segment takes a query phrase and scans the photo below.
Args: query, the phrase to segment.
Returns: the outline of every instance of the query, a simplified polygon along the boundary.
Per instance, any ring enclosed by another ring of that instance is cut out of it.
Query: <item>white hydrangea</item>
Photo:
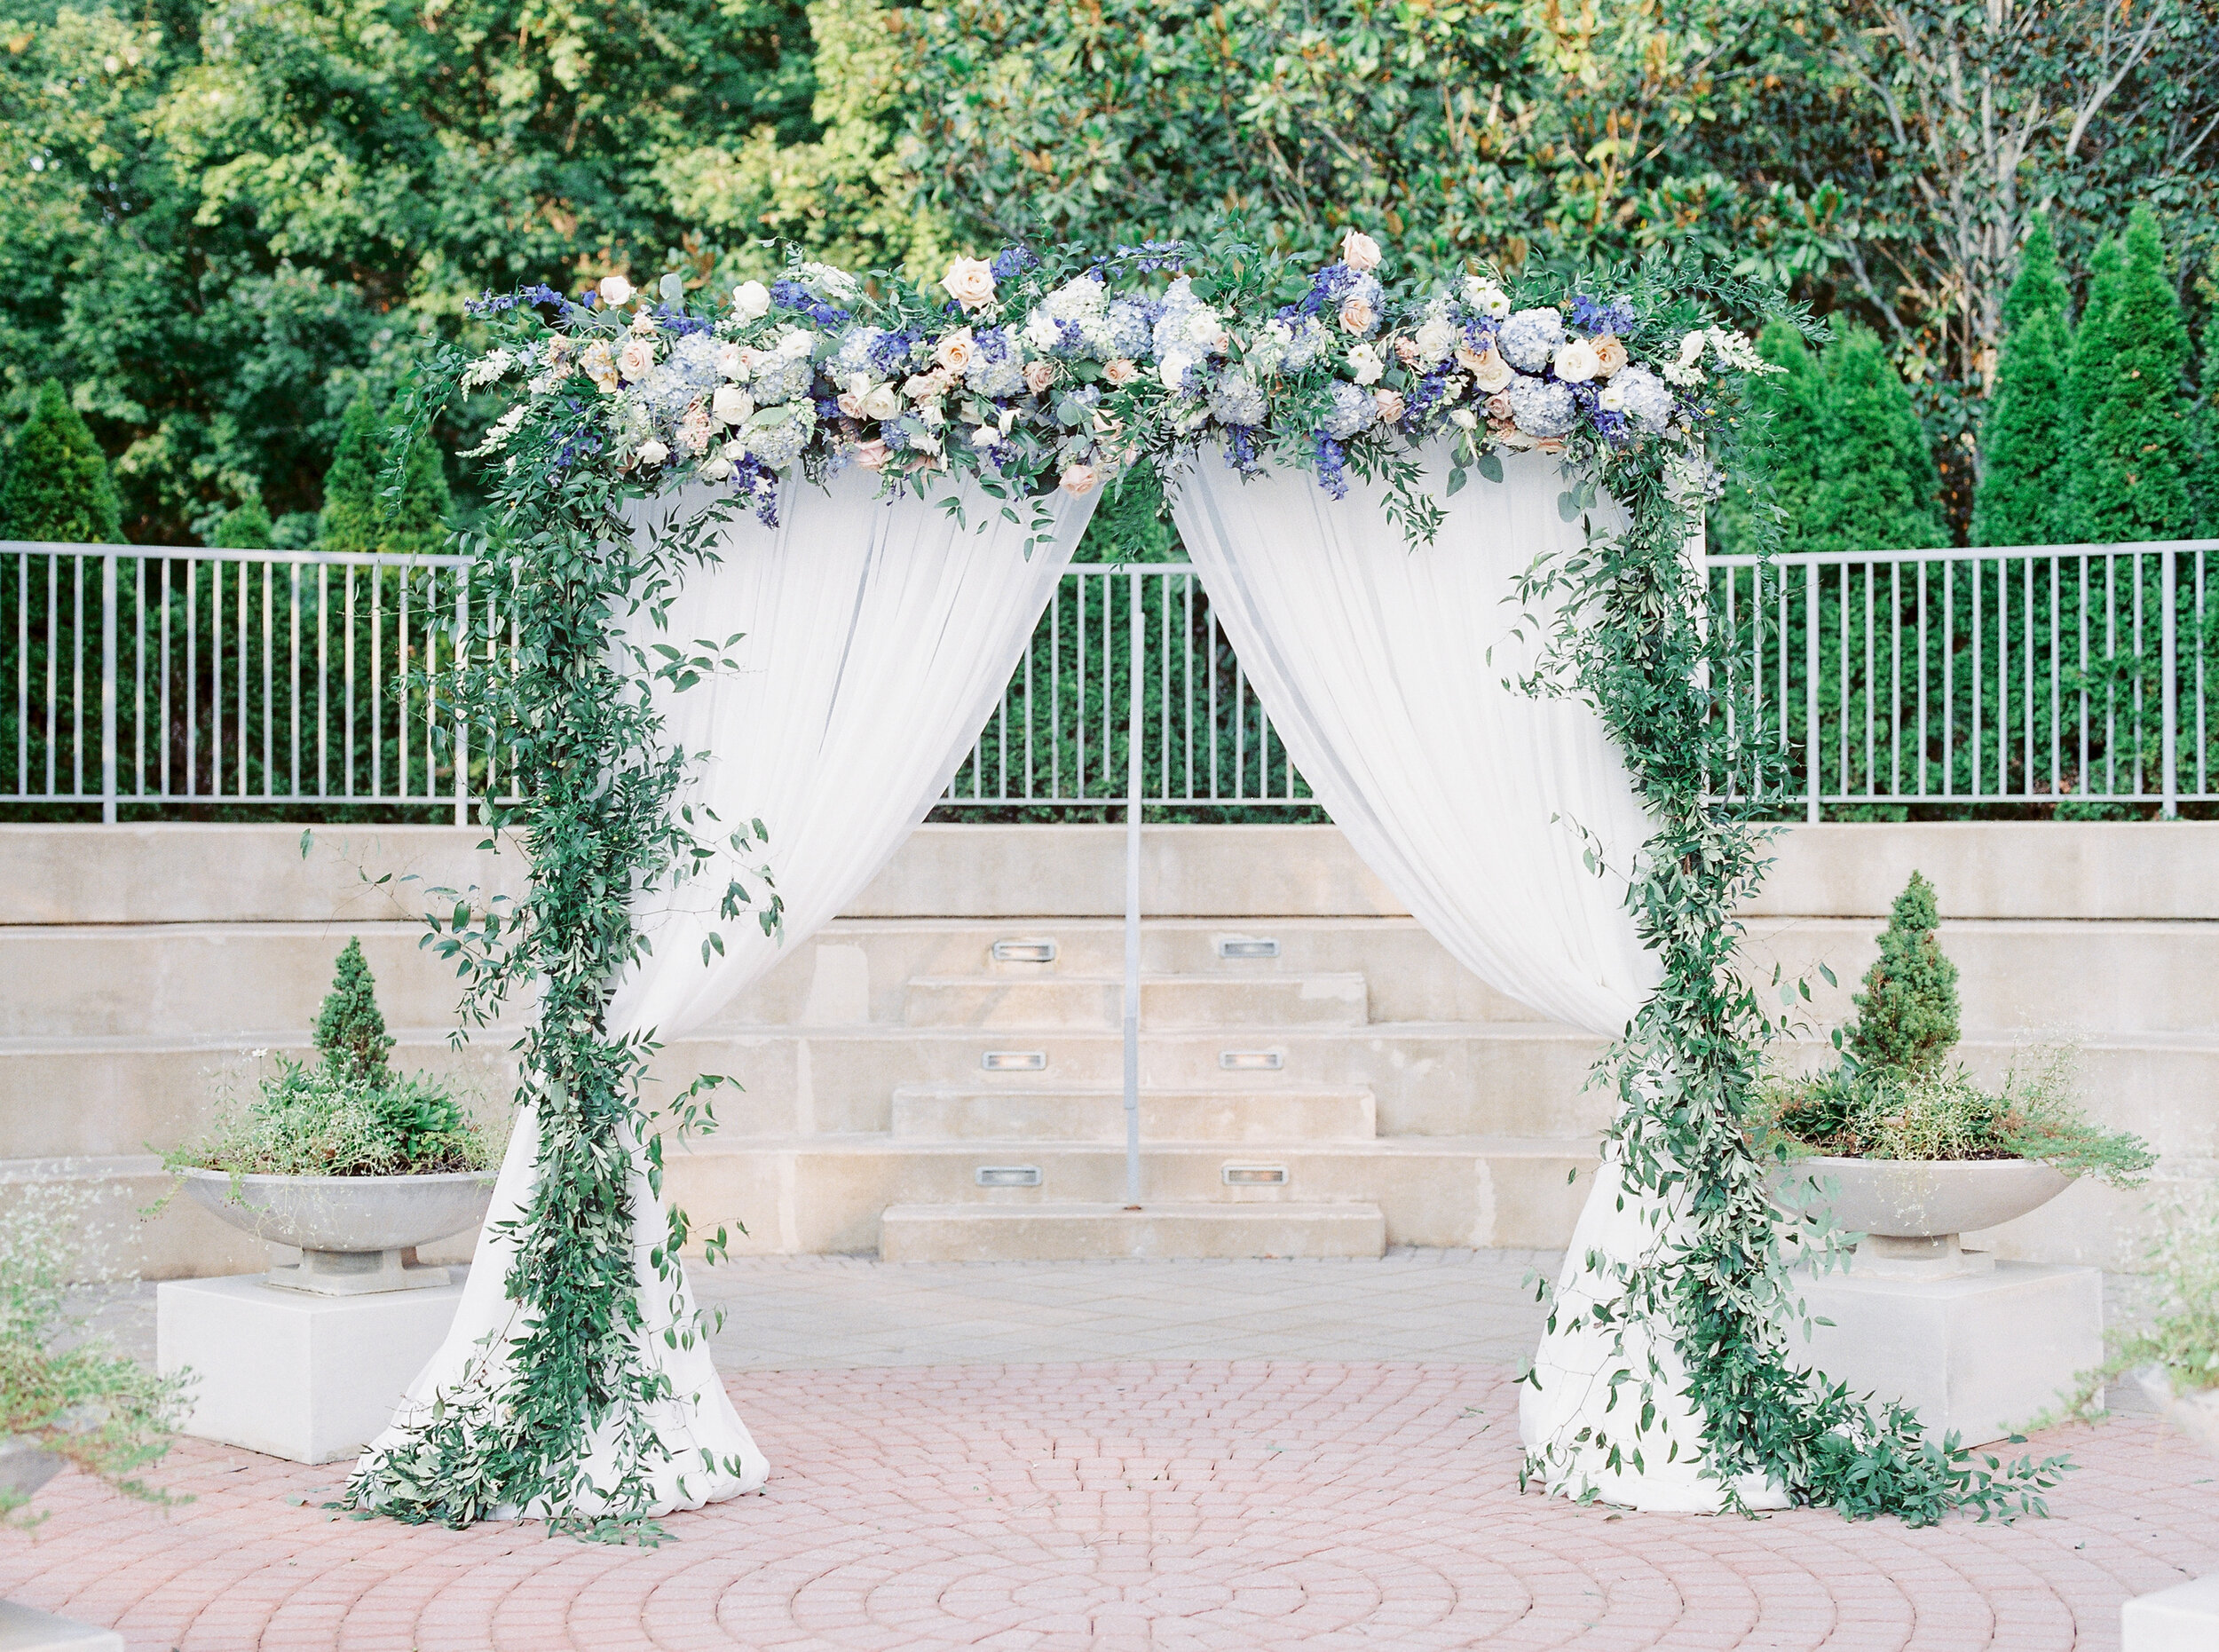
[[[759,411],[742,431],[739,439],[746,453],[766,466],[777,470],[795,463],[804,451],[816,423],[815,408],[806,400],[784,407]]]

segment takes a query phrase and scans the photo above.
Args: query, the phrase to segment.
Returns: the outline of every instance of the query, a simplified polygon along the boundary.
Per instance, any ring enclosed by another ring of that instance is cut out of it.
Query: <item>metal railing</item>
[[[1132,731],[1139,730],[1142,803],[1171,811],[1303,810],[1317,807],[1236,658],[1190,565],[1071,567],[992,715],[941,800],[944,809],[1062,811],[1123,802],[1128,795]]]
[[[1733,639],[1735,667],[1724,712],[1737,731],[1786,760],[1768,797],[1748,774],[1727,786],[1820,818],[1824,813],[1940,805],[1984,810],[2044,806],[2053,812],[2152,806],[2168,818],[2185,802],[2219,802],[2210,686],[2219,672],[2219,585],[2210,578],[2217,540],[2137,544],[1710,557],[1712,617]]]
[[[1712,619],[1733,644],[1719,714],[1768,761],[1718,786],[1803,818],[1894,811],[2160,812],[2218,802],[2219,726],[2209,700],[2219,666],[2219,540],[2160,544],[1710,557]],[[480,749],[430,700],[425,680],[451,662],[451,622],[470,618],[468,558],[0,542],[0,802],[120,810],[281,805],[297,812],[380,804],[466,817],[470,797],[505,794],[498,752]],[[1124,803],[1137,757],[1143,803],[1173,818],[1323,817],[1239,664],[1191,566],[1072,567],[942,803],[959,818],[1055,818]]]

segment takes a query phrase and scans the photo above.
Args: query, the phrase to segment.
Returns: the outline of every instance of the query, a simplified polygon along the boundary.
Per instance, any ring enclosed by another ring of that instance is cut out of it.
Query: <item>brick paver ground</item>
[[[1914,1531],[1804,1510],[1757,1521],[1618,1514],[1518,1493],[1514,1367],[1539,1329],[1523,1275],[1550,1255],[1399,1251],[1378,1261],[887,1265],[856,1258],[756,1259],[704,1274],[700,1293],[729,1313],[715,1345],[738,1402],[775,1466],[765,1494],[669,1521],[671,1544],[649,1551],[547,1540],[536,1527],[494,1523],[461,1534],[334,1516],[320,1507],[343,1476],[188,1440],[162,1477],[195,1500],[165,1514],[63,1477],[42,1500],[54,1514],[34,1537],[0,1533],[0,1594],[123,1630],[134,1652],[344,1648],[344,1652],[707,1652],[713,1648],[932,1648],[1427,1652],[1440,1648],[1925,1649],[2115,1648],[2122,1600],[2219,1569],[2219,1463],[2144,1415],[2049,1437],[2084,1466],[2054,1497],[2050,1520]],[[152,1352],[150,1292],[103,1315],[119,1343]]]
[[[1034,1652],[1366,1648],[1927,1648],[1933,1652],[2115,1648],[2120,1601],[2219,1568],[2219,1465],[2143,1417],[2054,1436],[2085,1465],[2056,1497],[2052,1519],[1915,1531],[1804,1510],[1759,1520],[1623,1514],[1518,1493],[1514,1382],[1505,1367],[1445,1363],[1168,1361],[738,1373],[730,1387],[776,1468],[765,1493],[669,1521],[671,1544],[650,1551],[586,1545],[504,1522],[456,1533],[336,1517],[318,1506],[337,1475],[191,1442],[178,1449],[169,1480],[196,1500],[165,1514],[64,1480],[37,1537],[0,1543],[0,1593],[124,1631],[133,1652],[340,1648],[351,1652],[707,1652],[710,1648],[896,1649],[982,1647]]]

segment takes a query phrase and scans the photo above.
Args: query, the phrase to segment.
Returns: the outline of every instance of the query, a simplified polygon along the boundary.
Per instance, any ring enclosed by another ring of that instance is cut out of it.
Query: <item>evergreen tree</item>
[[[314,1042],[328,1065],[351,1077],[367,1079],[382,1087],[391,1080],[386,1057],[394,1045],[375,999],[375,982],[356,937],[352,937],[337,958],[333,989],[322,1002],[314,1033]]]
[[[1959,1040],[1957,968],[1940,949],[1934,932],[1939,921],[1935,889],[1916,870],[1893,904],[1889,924],[1879,938],[1880,956],[1864,976],[1862,991],[1852,996],[1859,1016],[1845,1030],[1845,1045],[1860,1071],[1929,1072],[1938,1067]]]
[[[209,541],[212,547],[233,549],[270,549],[273,544],[273,524],[257,493],[224,515],[212,529]]]
[[[2154,213],[2139,205],[2133,213],[2119,265],[2099,312],[2094,301],[2073,342],[2073,442],[2066,510],[2071,539],[2083,543],[2117,543],[2189,536],[2196,526],[2194,430],[2188,378],[2191,348],[2177,296],[2166,273],[2163,248]]]
[[[1994,390],[1981,429],[1982,473],[1974,508],[1971,538],[1976,546],[2008,546],[2045,543],[2069,472],[2065,405],[2068,350],[2064,325],[2067,292],[2058,273],[2047,214],[2038,214],[2022,251],[2019,269],[2003,309],[2005,326]]]
[[[120,508],[107,462],[81,415],[69,403],[59,381],[49,379],[41,388],[33,411],[14,439],[0,479],[0,538],[80,543],[115,543],[121,540]]]
[[[332,463],[327,473],[320,541],[323,549],[343,552],[419,554],[441,549],[450,494],[435,443],[424,439],[411,448],[399,501],[391,502],[380,497],[385,457],[379,417],[367,395],[358,397],[346,412]]]
[[[1777,548],[1789,552],[1804,549],[1826,439],[1824,427],[1826,393],[1823,372],[1797,328],[1778,320],[1767,324],[1757,343],[1759,354],[1788,370],[1781,374],[1752,378],[1748,388],[1752,407],[1765,422],[1761,442],[1765,478],[1771,488],[1771,502],[1784,513]],[[1718,511],[1718,549],[1730,553],[1756,549],[1757,538],[1749,518],[1749,501],[1729,496]]]
[[[1824,551],[1935,548],[1949,544],[1939,510],[1939,474],[1906,388],[1874,331],[1853,324],[1839,333],[1826,352],[1823,448],[1806,531],[1797,549]]]

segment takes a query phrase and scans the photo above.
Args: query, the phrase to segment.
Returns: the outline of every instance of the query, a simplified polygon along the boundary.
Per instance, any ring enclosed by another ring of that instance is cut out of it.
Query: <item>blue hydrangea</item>
[[[672,347],[667,359],[669,368],[696,387],[713,387],[722,379],[715,364],[720,347],[719,342],[708,333],[697,333],[680,337]]]
[[[1565,336],[1561,315],[1555,308],[1538,308],[1518,312],[1505,320],[1498,331],[1496,347],[1507,363],[1520,373],[1539,374],[1545,371]]]
[[[829,366],[835,381],[843,384],[854,375],[865,374],[874,377],[885,376],[885,370],[879,366],[880,344],[890,336],[884,329],[865,325],[851,330],[844,336]]]
[[[1221,423],[1231,426],[1252,426],[1262,423],[1267,408],[1264,393],[1241,367],[1227,368],[1209,394],[1210,413]]]
[[[816,423],[813,407],[803,402],[790,411],[773,415],[757,415],[744,431],[746,451],[764,466],[777,470],[794,463],[805,450]]]
[[[1003,398],[1022,394],[1024,389],[1023,352],[1015,331],[1008,328],[985,329],[975,335],[975,352],[965,375],[967,383],[979,394],[991,398]]]
[[[759,406],[775,405],[793,400],[806,394],[815,375],[815,365],[807,352],[790,352],[781,349],[761,360],[748,389]]]
[[[1508,387],[1514,424],[1523,432],[1542,439],[1561,437],[1573,430],[1577,419],[1577,406],[1570,386],[1560,382],[1520,375]]]
[[[1299,372],[1308,367],[1317,355],[1327,336],[1324,328],[1315,316],[1302,318],[1293,324],[1293,336],[1282,360],[1282,369],[1288,373]]]
[[[1147,301],[1131,298],[1120,298],[1109,304],[1103,324],[1103,342],[1109,357],[1139,358],[1146,353],[1157,320],[1157,306]]]
[[[1629,366],[1619,371],[1599,395],[1599,407],[1613,411],[1623,412],[1639,428],[1651,433],[1662,433],[1671,422],[1674,406],[1672,391],[1654,373],[1640,366]]]
[[[648,411],[657,420],[666,425],[674,423],[699,395],[700,391],[674,362],[667,360],[658,364],[646,377],[629,388],[628,398]]]
[[[1325,435],[1342,441],[1370,426],[1378,420],[1378,407],[1371,393],[1361,387],[1345,381],[1335,381],[1331,388],[1332,407],[1323,425]]]

